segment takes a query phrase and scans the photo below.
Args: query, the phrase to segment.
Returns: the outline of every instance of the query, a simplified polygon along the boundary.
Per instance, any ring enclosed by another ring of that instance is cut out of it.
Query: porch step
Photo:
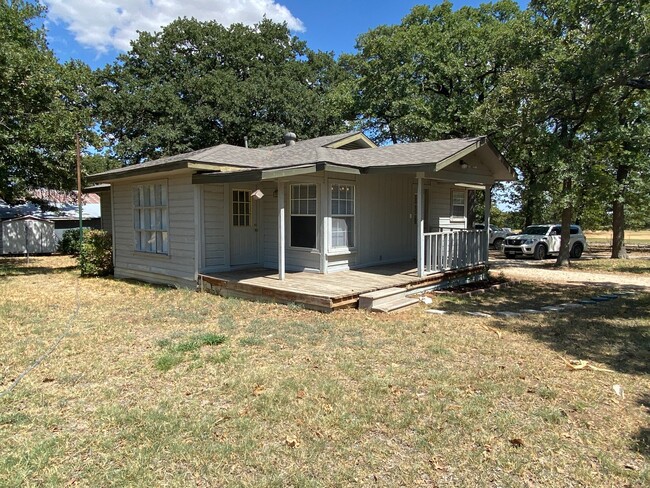
[[[419,299],[405,296],[412,294],[412,290],[402,287],[391,287],[359,295],[359,308],[373,311],[374,312],[389,312],[401,309],[418,303]]]
[[[359,309],[371,310],[382,301],[386,301],[408,291],[404,288],[400,287],[390,287],[371,292],[365,293],[359,295]]]
[[[382,301],[379,305],[373,306],[371,310],[374,312],[382,312],[386,313],[402,309],[419,303],[419,299],[415,298],[411,298],[403,296],[397,296],[386,301]]]

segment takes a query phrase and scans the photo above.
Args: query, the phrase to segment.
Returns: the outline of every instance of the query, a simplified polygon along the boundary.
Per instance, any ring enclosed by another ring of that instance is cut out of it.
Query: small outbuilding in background
[[[55,234],[55,225],[52,221],[34,216],[25,216],[3,221],[0,226],[0,255],[23,254],[47,254],[55,252],[57,242]]]

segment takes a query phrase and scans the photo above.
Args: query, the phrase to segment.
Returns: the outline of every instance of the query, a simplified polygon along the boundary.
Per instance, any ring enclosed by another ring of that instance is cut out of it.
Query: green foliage
[[[164,372],[168,371],[177,365],[183,362],[183,356],[178,354],[170,352],[166,352],[157,358],[155,362],[156,369]]]
[[[205,346],[216,346],[224,343],[227,339],[225,335],[207,332],[191,335],[179,341],[172,340],[171,338],[166,338],[158,341],[157,344],[164,352],[156,358],[155,363],[156,368],[162,371],[167,371],[186,360],[186,353],[194,353]],[[230,352],[226,350],[212,355],[208,356],[207,361],[214,364],[218,364],[226,362],[230,357]],[[199,356],[193,356],[195,360]]]
[[[90,72],[88,67],[78,62],[71,62],[61,65],[47,46],[44,29],[33,28],[33,24],[41,21],[43,9],[39,4],[20,0],[13,1],[1,0],[0,5],[0,120],[0,197],[10,201],[20,197],[28,187],[44,187],[58,189],[71,189],[75,180],[74,135],[81,132],[83,143],[97,137],[89,129],[92,124],[90,111],[85,98]]]
[[[620,191],[622,186],[635,192],[636,183],[626,176],[617,182],[617,168],[628,165],[629,157],[647,159],[647,147],[632,142],[630,135],[648,124],[630,114],[644,105],[642,88],[648,88],[648,69],[647,2],[610,2],[605,0],[537,1],[530,3],[528,26],[520,32],[523,43],[522,58],[508,70],[479,113],[493,119],[498,140],[508,148],[509,159],[516,163],[522,177],[520,192],[525,223],[546,220],[557,220],[563,210],[575,210],[574,217],[584,225],[598,227],[612,221],[612,201],[626,197]],[[644,139],[634,136],[638,142]]]
[[[78,256],[80,252],[80,232],[78,228],[74,229],[69,229],[63,232],[62,238],[59,242],[57,246],[57,251],[62,254],[69,255]]]
[[[110,234],[102,230],[88,229],[90,230],[84,230],[83,241],[78,259],[82,276],[106,276],[112,273],[113,269],[112,258],[112,239]]]
[[[357,55],[340,57],[343,65],[354,74],[353,96],[362,123],[378,142],[416,141],[488,134],[516,168],[520,179],[514,187],[513,207],[521,206],[515,227],[536,222],[560,221],[565,209],[575,209],[574,218],[588,226],[612,225],[613,201],[629,201],[624,214],[635,226],[647,219],[650,202],[647,181],[648,167],[647,96],[643,90],[650,88],[650,42],[647,33],[648,1],[612,2],[608,0],[536,0],[523,12],[515,2],[505,1],[454,10],[448,0],[434,7],[418,6],[398,25],[378,27],[359,37]],[[475,206],[477,222],[482,220],[480,205]]]
[[[158,33],[141,33],[128,53],[120,56],[115,63],[96,73],[96,88],[93,93],[102,133],[111,142],[110,149],[125,165],[225,143],[242,146],[247,136],[251,147],[280,143],[284,133],[290,129],[301,138],[313,137],[343,130],[343,111],[346,106],[345,95],[332,89],[348,75],[339,67],[331,54],[310,51],[303,41],[291,36],[287,27],[265,19],[252,27],[236,24],[226,28],[215,22],[200,22],[194,19],[180,18],[166,26]]]
[[[464,7],[454,11],[451,2],[445,1],[434,7],[416,6],[400,25],[379,27],[359,37],[358,42],[359,53],[354,56],[342,56],[342,62],[357,75],[357,107],[365,127],[369,128],[377,142],[421,141],[472,135],[484,132],[485,122],[472,114],[495,87],[516,50],[503,39],[513,35],[521,14],[518,5],[511,1],[502,1],[476,8]]]

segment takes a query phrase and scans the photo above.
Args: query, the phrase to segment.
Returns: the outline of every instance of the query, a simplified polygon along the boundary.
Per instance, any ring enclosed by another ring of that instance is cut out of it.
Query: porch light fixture
[[[459,164],[461,169],[465,170],[466,169],[469,167],[468,163],[461,159]]]
[[[256,200],[260,200],[264,195],[264,193],[260,190],[258,189],[253,192],[252,192],[251,196]]]

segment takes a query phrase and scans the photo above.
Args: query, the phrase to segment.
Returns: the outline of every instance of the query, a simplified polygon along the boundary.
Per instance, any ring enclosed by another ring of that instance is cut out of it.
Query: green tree
[[[369,130],[377,142],[417,141],[474,135],[484,132],[488,125],[484,119],[472,116],[477,106],[485,101],[511,63],[511,57],[519,55],[505,39],[515,40],[513,26],[522,22],[520,9],[516,2],[505,0],[475,8],[467,7],[454,11],[451,2],[446,0],[434,7],[417,6],[405,17],[400,25],[379,27],[359,37],[357,43],[358,54],[351,56],[343,56],[341,61],[356,77],[356,102],[363,126]]]
[[[505,133],[511,125],[512,144],[529,153],[528,178],[542,179],[547,187],[562,189],[553,199],[561,206],[562,243],[557,265],[569,264],[569,224],[572,220],[574,204],[594,173],[591,167],[595,143],[600,139],[590,132],[596,126],[601,131],[615,122],[611,120],[611,99],[623,88],[637,90],[645,86],[648,73],[647,32],[648,4],[645,0],[614,2],[603,0],[532,0],[529,12],[532,28],[525,31],[526,50],[521,63],[504,75],[487,111],[497,115],[498,125]]]
[[[51,51],[47,47],[44,30],[34,25],[40,23],[43,10],[41,6],[20,0],[0,0],[0,104],[0,197],[10,201],[19,196],[29,187],[45,187],[61,189],[68,189],[74,186],[75,177],[74,164],[75,133],[82,132],[85,140],[90,138],[91,114],[85,99],[90,71],[83,63],[73,62],[60,65]]]
[[[338,66],[331,54],[310,51],[303,41],[291,36],[286,26],[265,19],[253,27],[235,24],[227,28],[215,22],[200,22],[194,19],[181,18],[173,22],[156,34],[141,33],[128,53],[120,56],[115,63],[96,73],[98,85],[93,94],[101,130],[113,155],[126,164],[131,164],[223,143],[243,145],[245,136],[252,146],[276,144],[288,129],[302,137],[312,137],[343,129],[341,105],[335,98],[333,89],[347,74]]]
[[[624,86],[617,91],[613,91],[609,100],[609,107],[586,135],[593,150],[588,183],[593,183],[582,192],[589,203],[585,207],[594,221],[613,230],[612,258],[627,258],[624,240],[625,227],[643,225],[648,222],[648,211],[650,207],[650,194],[648,190],[647,177],[650,173],[650,124],[649,115],[650,92]]]

